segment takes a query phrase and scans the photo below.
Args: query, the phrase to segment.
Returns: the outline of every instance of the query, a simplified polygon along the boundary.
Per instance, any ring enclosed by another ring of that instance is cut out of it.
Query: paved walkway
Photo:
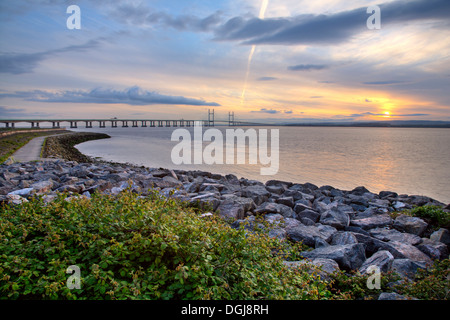
[[[41,158],[41,152],[45,138],[52,136],[59,135],[61,134],[53,134],[51,135],[38,137],[31,139],[27,144],[23,146],[18,150],[11,156],[14,160],[16,162],[41,161],[39,160],[55,160],[57,159],[45,158]]]

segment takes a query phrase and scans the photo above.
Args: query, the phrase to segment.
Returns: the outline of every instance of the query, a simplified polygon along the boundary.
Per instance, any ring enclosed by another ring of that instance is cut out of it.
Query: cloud
[[[56,54],[68,52],[81,52],[86,50],[95,48],[99,45],[100,41],[99,39],[95,40],[90,40],[84,44],[67,46],[62,48],[50,50],[42,52],[26,54],[16,53],[8,53],[0,54],[0,73],[8,73],[18,75],[16,74],[30,73],[44,60]]]
[[[384,85],[397,84],[406,83],[405,81],[389,80],[387,81],[379,81],[367,82],[363,82],[363,84],[370,85]]]
[[[273,109],[271,109],[261,108],[260,110],[256,111],[250,111],[253,113],[263,113],[276,114],[281,112]]]
[[[28,110],[21,108],[13,108],[2,106],[0,106],[0,118],[6,119],[10,118],[9,119],[18,117],[22,117],[27,116],[27,117],[38,116],[49,116],[49,114],[40,112],[31,112],[31,114]]]
[[[269,81],[278,80],[278,78],[274,77],[264,76],[266,77],[261,77],[256,80],[258,81]]]
[[[366,23],[370,15],[366,12],[367,6],[327,15],[323,14],[318,15],[306,14],[285,18],[269,18],[265,19],[234,17],[215,30],[215,40],[239,40],[248,45],[264,44],[275,45],[308,45],[312,44],[321,45],[339,44],[348,40],[358,34],[368,30]],[[446,20],[450,15],[450,0],[418,0],[414,1],[398,0],[379,5],[381,10],[381,22],[382,28],[390,25],[427,19]],[[446,28],[443,24],[441,27]]]
[[[323,96],[310,96],[310,98],[315,99],[319,99],[325,97]]]
[[[85,103],[108,104],[148,105],[156,104],[173,105],[211,106],[220,106],[220,104],[213,102],[209,102],[199,99],[188,98],[180,96],[176,96],[164,95],[157,92],[143,90],[136,86],[120,91],[108,89],[97,88],[90,91],[68,91],[52,92],[39,90],[29,91],[18,91],[14,93],[1,93],[0,98],[12,97],[17,98],[22,98],[28,101],[59,103]]]
[[[366,98],[365,101],[365,102],[369,103],[372,102],[372,101]]]
[[[180,31],[196,31],[205,32],[210,31],[220,23],[222,22],[222,11],[217,11],[205,17],[199,17],[192,15],[186,15],[174,16],[162,11],[157,11],[141,3],[137,4],[125,3],[114,7],[111,12],[111,16],[121,23],[127,24],[136,27],[145,27],[158,25],[165,27],[170,27]]]
[[[299,64],[301,65],[288,66],[288,70],[295,71],[303,71],[320,70],[327,69],[330,67],[326,65],[304,64]]]
[[[294,112],[291,110],[284,110],[284,113],[287,114],[291,114]]]

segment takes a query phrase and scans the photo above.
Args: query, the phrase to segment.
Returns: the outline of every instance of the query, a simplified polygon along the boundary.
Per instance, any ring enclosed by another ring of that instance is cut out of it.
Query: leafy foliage
[[[444,228],[450,228],[450,213],[445,211],[439,206],[433,206],[422,206],[416,207],[412,209],[408,212],[409,215],[419,217],[424,219],[428,221],[435,229]]]
[[[94,194],[91,199],[79,199],[68,201],[63,193],[49,205],[39,198],[18,206],[5,206],[0,209],[0,298],[7,299],[319,299],[329,297],[330,293],[325,282],[303,270],[290,270],[281,261],[295,251],[284,242],[263,235],[250,232],[244,228],[233,229],[217,216],[203,217],[183,203],[171,198],[163,198],[157,192],[148,197],[142,197],[128,190],[116,197]],[[70,289],[66,286],[69,275],[65,270],[71,265],[77,265],[81,271],[81,289]],[[287,254],[279,255],[280,250]]]

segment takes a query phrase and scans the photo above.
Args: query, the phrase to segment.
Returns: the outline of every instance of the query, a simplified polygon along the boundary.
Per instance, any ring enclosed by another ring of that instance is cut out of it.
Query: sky
[[[223,0],[114,0],[36,0],[0,0],[0,119],[86,119],[105,119],[113,117],[135,119],[207,119],[208,109],[214,109],[216,120],[228,120],[228,112],[234,112],[236,120],[284,123],[328,121],[450,120],[450,0],[444,0]],[[67,28],[75,12],[66,10],[71,4],[80,7],[80,29]],[[371,6],[379,7],[379,19],[373,20],[375,12],[366,10]],[[368,19],[371,23],[380,22],[380,28],[368,28]]]

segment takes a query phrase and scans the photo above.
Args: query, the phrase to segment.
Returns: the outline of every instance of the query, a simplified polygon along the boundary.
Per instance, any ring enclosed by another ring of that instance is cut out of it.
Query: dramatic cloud
[[[348,40],[357,34],[368,30],[366,24],[369,15],[366,11],[367,7],[360,8],[327,15],[303,15],[286,18],[268,18],[264,19],[252,18],[246,19],[239,17],[232,18],[215,30],[216,40],[240,40],[244,44],[253,45],[257,44],[288,45],[310,44],[323,45],[337,44]],[[445,20],[450,16],[450,0],[421,0],[411,1],[399,0],[386,3],[380,5],[383,26],[428,19]]]
[[[156,104],[173,105],[211,106],[220,106],[220,104],[213,102],[207,102],[203,100],[176,96],[163,95],[159,93],[143,90],[136,86],[121,91],[97,88],[90,91],[61,91],[57,93],[39,90],[29,91],[18,91],[14,93],[4,93],[0,94],[0,98],[22,98],[28,101],[62,103],[85,103],[108,104],[148,105]]]
[[[20,74],[33,72],[34,68],[36,68],[40,62],[53,56],[56,54],[68,52],[81,52],[86,50],[95,48],[99,45],[100,41],[98,40],[91,40],[86,43],[81,45],[75,45],[67,46],[62,48],[35,53],[28,54],[12,53],[0,54],[0,73]]]
[[[295,71],[303,71],[320,70],[326,69],[330,68],[326,65],[322,65],[306,64],[299,64],[301,65],[288,66],[288,70]]]

